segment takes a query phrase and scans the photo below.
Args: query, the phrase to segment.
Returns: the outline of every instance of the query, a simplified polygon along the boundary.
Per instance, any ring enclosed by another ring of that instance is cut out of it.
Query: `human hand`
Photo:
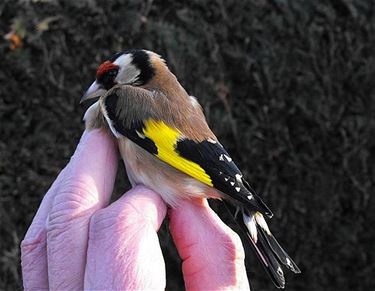
[[[45,196],[33,221],[21,245],[21,251],[23,282],[26,290],[56,289],[63,290],[100,289],[131,289],[136,290],[165,289],[166,284],[165,265],[157,236],[157,232],[167,212],[167,207],[158,194],[139,185],[115,202],[108,206],[114,183],[117,169],[117,151],[114,140],[103,130],[94,130],[84,133],[74,155],[68,164],[61,172]],[[183,201],[178,208],[169,210],[170,230],[179,253],[183,261],[182,267],[186,289],[202,290],[249,289],[244,262],[244,252],[238,236],[225,225],[209,207],[206,200]]]

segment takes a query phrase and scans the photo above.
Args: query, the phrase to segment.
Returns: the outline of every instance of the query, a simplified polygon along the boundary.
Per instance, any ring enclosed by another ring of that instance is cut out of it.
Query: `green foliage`
[[[374,101],[375,35],[374,4],[370,1],[289,1],[285,0],[263,1],[212,0],[208,1],[126,1],[114,0],[104,1],[2,0],[0,4],[0,34],[5,36],[11,29],[22,37],[23,46],[12,50],[9,41],[0,39],[0,76],[0,290],[21,288],[19,268],[19,245],[45,192],[73,152],[83,128],[81,119],[84,111],[78,104],[79,97],[93,80],[96,67],[110,54],[127,48],[140,47],[156,51],[163,56],[191,95],[197,96],[204,108],[211,126],[275,214],[270,227],[302,269],[301,276],[287,275],[287,290],[372,290],[375,286],[371,277],[375,271],[375,236],[372,227],[375,223],[374,185],[375,181]],[[181,283],[181,274],[175,271],[180,264],[164,225],[161,239],[169,270],[169,289],[176,289]],[[250,274],[254,290],[271,290],[271,283],[253,259]],[[122,193],[126,184],[121,168],[116,195]]]

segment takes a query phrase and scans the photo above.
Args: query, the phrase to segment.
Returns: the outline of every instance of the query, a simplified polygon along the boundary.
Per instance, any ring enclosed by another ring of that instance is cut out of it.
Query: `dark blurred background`
[[[301,276],[286,272],[288,290],[374,290],[375,218],[374,188],[375,178],[375,103],[374,87],[375,75],[375,37],[374,2],[369,0],[301,1],[276,0],[272,1],[199,0],[183,1],[127,1],[113,0],[105,1],[1,0],[0,5],[0,281],[0,290],[21,289],[19,245],[47,189],[72,155],[84,127],[81,120],[84,110],[77,102],[94,77],[96,67],[114,52],[130,48],[146,48],[162,55],[190,94],[198,97],[213,129],[276,216],[270,223],[274,233],[302,269]],[[179,270],[180,263],[164,223],[160,236],[168,267],[168,290],[181,290],[183,285]],[[254,290],[275,290],[254,257],[249,273]],[[127,188],[124,169],[121,165],[114,198]]]

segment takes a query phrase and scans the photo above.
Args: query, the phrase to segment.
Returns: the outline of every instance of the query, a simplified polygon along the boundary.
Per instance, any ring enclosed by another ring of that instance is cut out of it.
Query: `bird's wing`
[[[134,120],[125,122],[121,116],[121,109],[115,107],[119,104],[117,95],[114,93],[107,96],[104,103],[106,113],[105,115],[112,131],[116,137],[125,136],[139,146],[164,162],[207,185],[215,188],[225,194],[238,203],[260,212],[268,216],[273,216],[269,209],[250,187],[246,181],[242,178],[242,174],[227,152],[221,144],[213,140],[209,139],[197,142],[186,137],[176,128],[160,120],[150,117],[144,117],[144,119]]]

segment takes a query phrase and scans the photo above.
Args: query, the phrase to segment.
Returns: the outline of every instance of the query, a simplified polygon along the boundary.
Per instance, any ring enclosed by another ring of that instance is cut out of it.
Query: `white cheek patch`
[[[138,77],[139,77],[140,71],[136,66],[132,64],[133,58],[131,54],[126,54],[117,58],[114,64],[119,66],[119,68],[120,68],[115,80],[120,84],[131,84],[137,81]]]

